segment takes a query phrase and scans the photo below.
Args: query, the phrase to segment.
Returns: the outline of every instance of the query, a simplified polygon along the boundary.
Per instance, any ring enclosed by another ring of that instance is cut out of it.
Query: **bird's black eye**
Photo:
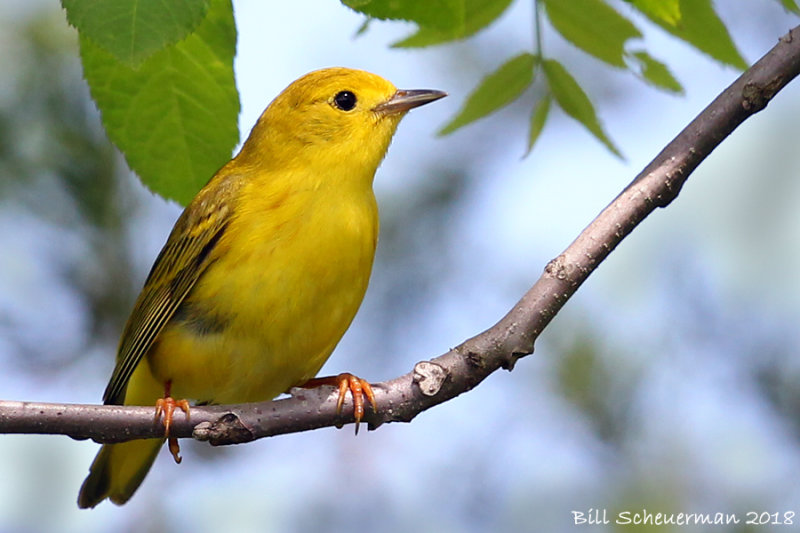
[[[341,91],[335,95],[333,101],[336,107],[344,111],[350,111],[355,107],[357,99],[354,93],[350,91]]]

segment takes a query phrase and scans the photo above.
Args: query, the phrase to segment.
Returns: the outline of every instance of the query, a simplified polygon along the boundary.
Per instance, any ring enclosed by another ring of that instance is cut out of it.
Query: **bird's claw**
[[[369,382],[349,373],[342,373],[338,375],[313,379],[300,386],[304,388],[315,388],[324,385],[330,385],[338,388],[338,395],[336,413],[341,414],[344,402],[349,390],[353,399],[353,412],[355,424],[355,433],[358,433],[360,423],[365,413],[365,397],[372,407],[373,412],[377,412],[377,404],[373,390]]]
[[[180,447],[177,438],[170,437],[170,430],[175,409],[178,408],[184,412],[188,420],[190,416],[190,406],[188,400],[176,400],[169,395],[156,401],[156,410],[154,419],[157,420],[163,415],[164,436],[168,441],[168,448],[173,457],[174,461],[179,464],[182,459],[180,455]]]

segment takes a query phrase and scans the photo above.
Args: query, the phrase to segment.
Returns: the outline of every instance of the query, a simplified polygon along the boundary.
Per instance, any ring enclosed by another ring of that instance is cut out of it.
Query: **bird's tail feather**
[[[165,439],[145,439],[113,444],[104,444],[92,464],[88,476],[81,487],[78,498],[78,504],[80,508],[89,508],[94,507],[106,498],[118,505],[122,505],[129,500],[141,484],[151,467]]]

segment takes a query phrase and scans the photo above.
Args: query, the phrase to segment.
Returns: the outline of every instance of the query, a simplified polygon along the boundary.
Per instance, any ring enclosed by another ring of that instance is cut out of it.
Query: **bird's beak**
[[[388,100],[376,106],[373,110],[378,113],[383,114],[399,114],[404,113],[413,108],[429,103],[447,96],[446,92],[435,90],[397,90],[393,96]]]

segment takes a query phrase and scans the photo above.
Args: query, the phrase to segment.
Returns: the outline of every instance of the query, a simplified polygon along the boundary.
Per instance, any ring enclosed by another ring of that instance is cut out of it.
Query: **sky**
[[[796,320],[800,311],[800,285],[792,274],[800,270],[797,132],[800,86],[796,81],[704,161],[673,204],[649,217],[590,278],[513,373],[495,373],[477,389],[419,416],[410,424],[392,424],[354,438],[350,428],[291,435],[223,449],[187,442],[184,463],[176,467],[164,453],[134,499],[122,509],[105,503],[92,511],[78,511],[74,498],[98,446],[61,437],[0,436],[0,531],[209,531],[223,527],[241,531],[341,531],[358,527],[395,531],[571,531],[571,512],[598,508],[698,512],[797,511],[800,456],[790,415],[774,408],[755,376],[767,375],[790,393],[798,373]],[[435,135],[485,73],[532,44],[530,3],[518,2],[493,26],[467,42],[422,50],[394,50],[387,45],[413,31],[404,23],[373,23],[365,35],[353,38],[363,19],[336,2],[233,2],[239,35],[235,68],[241,100],[240,130],[244,136],[268,102],[292,80],[311,70],[339,64],[379,73],[400,87],[447,90],[450,97],[410,113],[403,121],[374,183],[385,224],[372,283],[361,311],[322,374],[348,370],[374,381],[392,378],[494,324],[522,295],[545,267],[682,127],[738,75],[657,30],[647,31],[647,50],[668,63],[687,91],[683,98],[660,93],[623,74],[606,76],[606,68],[546,32],[545,51],[570,65],[593,96],[608,132],[626,156],[621,161],[565,116],[557,114],[526,159],[527,108],[521,104],[443,138]],[[8,199],[0,198],[0,317],[11,316],[15,337],[0,338],[0,364],[12,370],[0,374],[0,399],[98,403],[113,362],[113,347],[44,376],[24,371],[14,339],[48,353],[76,350],[87,343],[87,317],[75,290],[57,278],[58,264],[81,265],[83,238],[38,219]],[[147,192],[131,177],[130,258],[140,283],[181,209]],[[753,62],[798,20],[781,12],[778,2],[715,2],[747,61]],[[578,379],[562,359],[580,352],[582,339],[592,345],[588,384],[568,395],[564,384]],[[19,21],[53,5],[12,1],[0,9],[0,18]],[[429,216],[416,201],[443,186],[457,201]],[[429,288],[426,299],[405,297],[399,280]],[[466,176],[451,190],[437,180],[456,179]],[[6,53],[2,66],[12,68],[14,53]],[[0,38],[0,46],[13,52],[14,44]]]

